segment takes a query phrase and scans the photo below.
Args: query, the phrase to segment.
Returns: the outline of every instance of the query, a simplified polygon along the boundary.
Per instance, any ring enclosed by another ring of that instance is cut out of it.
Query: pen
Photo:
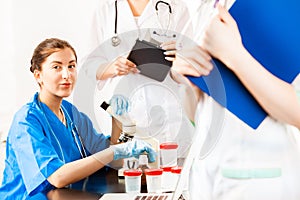
[[[215,8],[217,4],[219,1],[220,0],[215,0],[214,7]]]

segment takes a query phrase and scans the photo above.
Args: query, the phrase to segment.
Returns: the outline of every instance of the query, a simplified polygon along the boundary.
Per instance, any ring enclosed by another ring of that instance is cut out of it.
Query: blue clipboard
[[[294,0],[286,1],[284,0],[237,0],[229,11],[236,20],[245,46],[248,50],[266,69],[279,78],[289,83],[293,81],[300,72],[300,0]],[[247,124],[255,130],[265,118],[267,114],[260,106],[235,75],[232,71],[228,70],[222,63],[215,59],[213,61],[215,67],[209,76],[201,77],[187,77],[196,85]]]

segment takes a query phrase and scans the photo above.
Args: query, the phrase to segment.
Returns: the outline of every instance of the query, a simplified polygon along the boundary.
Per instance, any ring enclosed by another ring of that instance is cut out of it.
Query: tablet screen
[[[136,40],[136,42],[131,51],[128,57],[128,59],[136,64],[138,69],[140,70],[140,74],[161,82],[163,81],[169,72],[172,65],[172,62],[165,59],[164,50],[154,44],[151,43],[143,40]]]

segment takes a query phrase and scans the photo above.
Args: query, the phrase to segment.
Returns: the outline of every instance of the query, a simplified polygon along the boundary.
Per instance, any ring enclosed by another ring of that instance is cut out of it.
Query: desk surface
[[[46,194],[38,194],[31,198],[31,200],[88,200],[98,200],[103,194],[108,193],[125,193],[125,179],[118,179],[118,171],[114,169],[108,167],[104,167],[89,177],[89,178],[71,185],[69,189],[58,189],[52,190]],[[146,192],[146,185],[141,187],[142,192]]]
[[[125,193],[125,180],[118,177],[118,170],[108,167],[104,167],[89,177],[89,178],[73,184],[71,184],[70,188],[50,190],[47,194],[37,194],[29,200],[98,200],[103,194],[108,193]],[[146,193],[147,191],[146,185],[141,185],[141,193]],[[178,165],[183,166],[184,159],[178,159]]]

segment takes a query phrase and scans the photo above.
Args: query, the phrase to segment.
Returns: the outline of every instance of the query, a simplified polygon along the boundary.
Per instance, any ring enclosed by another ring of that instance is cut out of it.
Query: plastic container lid
[[[175,142],[169,142],[165,143],[161,143],[160,145],[160,149],[177,149],[178,148],[178,144]]]
[[[146,175],[154,176],[161,175],[162,175],[163,171],[163,169],[145,169],[145,171],[144,171]]]
[[[142,171],[140,170],[128,169],[130,170],[124,170],[123,174],[125,175],[123,176],[141,176],[142,175]]]
[[[162,168],[164,172],[171,172],[171,169],[174,167],[170,166],[165,166],[167,167],[161,167],[161,170]]]
[[[171,173],[173,173],[180,174],[182,170],[182,167],[176,166],[177,167],[172,167],[171,169]]]

